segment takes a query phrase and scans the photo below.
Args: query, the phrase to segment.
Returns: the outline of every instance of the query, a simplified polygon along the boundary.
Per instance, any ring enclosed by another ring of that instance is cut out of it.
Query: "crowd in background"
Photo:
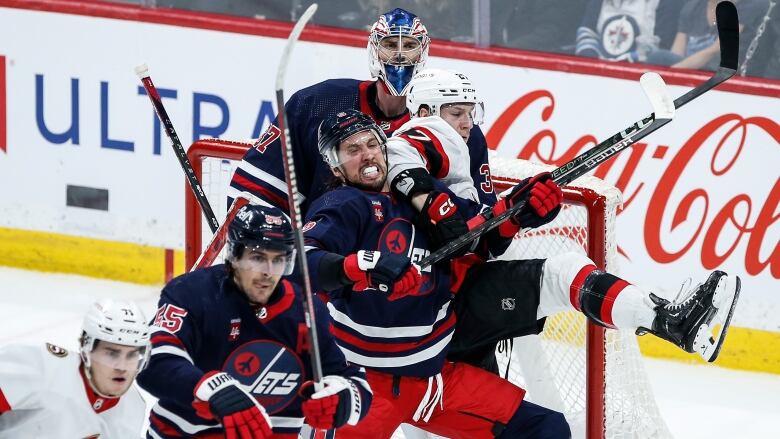
[[[396,7],[407,9],[421,17],[433,38],[477,45],[481,47],[497,46],[598,58],[620,62],[638,62],[682,68],[714,70],[719,62],[717,32],[714,22],[715,7],[719,0],[385,0],[330,0],[322,3],[312,22],[316,24],[355,29],[367,30],[379,14]],[[780,79],[780,4],[780,0],[732,0],[737,7],[740,19],[740,75]],[[206,0],[118,0],[158,8],[169,7],[285,21],[295,20],[313,0],[224,0],[217,2]]]

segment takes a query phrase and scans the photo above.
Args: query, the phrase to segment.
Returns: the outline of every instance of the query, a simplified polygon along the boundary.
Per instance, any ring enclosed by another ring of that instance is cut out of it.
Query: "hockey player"
[[[405,97],[409,82],[415,73],[424,68],[428,55],[429,37],[426,28],[417,16],[402,9],[394,9],[384,14],[373,24],[368,40],[369,70],[374,80],[330,79],[300,90],[292,95],[285,106],[300,194],[304,214],[310,202],[323,193],[331,172],[319,158],[317,148],[317,128],[322,120],[333,113],[349,109],[359,110],[373,118],[388,136],[409,119]],[[284,180],[283,160],[278,128],[275,121],[246,154],[233,175],[228,194],[231,199],[243,193],[259,198],[265,203],[287,210],[286,186]],[[492,204],[496,200],[490,180],[485,139],[479,128],[475,126],[467,144],[473,150],[468,167],[478,188],[478,194],[483,203]]]
[[[350,362],[366,367],[368,379],[375,393],[368,417],[355,427],[342,427],[336,437],[389,438],[400,423],[409,423],[430,432],[452,438],[480,438],[569,437],[569,428],[561,414],[522,400],[525,391],[492,374],[472,366],[444,361],[455,329],[455,317],[451,305],[452,290],[456,290],[447,264],[437,265],[422,273],[422,281],[417,288],[409,288],[408,278],[418,271],[411,262],[423,257],[429,248],[425,233],[415,233],[413,222],[417,214],[411,204],[395,201],[388,191],[384,133],[367,115],[349,109],[325,120],[320,129],[320,151],[335,175],[344,185],[324,195],[312,204],[306,226],[307,257],[315,288],[328,291],[330,300],[327,305],[333,320],[332,332]]]
[[[460,384],[446,384],[449,369],[464,366],[447,362],[439,373],[436,368],[442,364],[450,340],[461,355],[471,355],[483,348],[492,353],[498,340],[541,332],[546,316],[574,308],[604,327],[636,330],[638,334],[652,333],[690,352],[697,352],[708,361],[714,361],[728,328],[740,288],[740,280],[717,270],[680,300],[671,303],[600,270],[586,257],[570,252],[543,260],[497,261],[473,265],[460,280],[448,264],[434,264],[424,274],[421,288],[394,302],[386,287],[401,277],[403,266],[381,263],[388,253],[402,254],[416,261],[428,253],[427,233],[418,233],[414,225],[417,213],[411,205],[388,194],[382,133],[368,117],[349,110],[325,120],[321,128],[320,150],[336,176],[347,183],[313,203],[307,225],[308,258],[319,287],[330,292],[329,310],[335,322],[333,331],[348,360],[369,368],[368,378],[376,392],[374,405],[382,407],[379,415],[370,412],[362,428],[379,423],[376,429],[392,432],[396,422],[411,422],[438,434],[453,435],[446,427],[422,423],[441,414],[445,421],[460,401],[455,395],[437,411],[443,378],[445,389],[459,389]],[[515,187],[506,198],[499,201],[487,215],[501,211],[522,200],[527,204],[505,227],[514,229],[504,237],[509,240],[530,220],[545,223],[550,207],[560,200],[543,174]],[[428,377],[428,386],[416,409],[395,407],[397,417],[384,412],[400,402],[378,390],[394,388],[397,400],[398,383],[391,375]],[[458,197],[444,189],[440,191],[452,200],[428,215],[434,217],[444,211],[457,213]],[[513,428],[521,424],[524,402],[519,411],[504,420],[487,417]],[[455,338],[449,292],[454,293],[458,324]],[[484,390],[483,379],[479,390],[501,400],[502,388]],[[351,284],[350,280],[368,278],[368,287],[379,291],[365,291],[366,285]],[[710,338],[711,327],[722,325],[716,339]],[[380,270],[383,282],[372,284],[375,272]],[[534,191],[538,185],[545,185],[551,191]],[[385,424],[374,416],[390,419]]]
[[[292,272],[295,258],[292,229],[285,215],[277,208],[249,205],[241,208],[229,226],[226,263],[188,273],[173,280],[163,289],[152,328],[152,349],[149,367],[139,377],[139,384],[159,400],[150,413],[149,438],[199,437],[256,438],[296,438],[304,420],[314,427],[326,429],[355,424],[365,415],[371,400],[371,391],[358,367],[349,365],[328,331],[329,321],[327,312],[320,301],[315,302],[324,389],[313,393],[311,379],[312,370],[300,288],[282,277]]]
[[[0,438],[8,439],[27,438],[126,438],[139,437],[145,414],[145,404],[138,390],[132,385],[136,375],[144,366],[148,358],[149,333],[147,323],[142,313],[135,304],[118,300],[102,299],[90,306],[83,322],[78,354],[48,343],[41,347],[7,346],[0,348]]]
[[[690,296],[675,304],[643,291],[610,274],[597,270],[594,263],[582,255],[571,253],[556,255],[545,260],[481,262],[504,251],[520,228],[538,227],[554,219],[562,199],[562,192],[546,172],[522,181],[490,209],[466,222],[456,209],[449,209],[442,216],[443,208],[454,205],[446,193],[434,190],[431,178],[436,177],[459,197],[472,198],[473,186],[469,174],[456,166],[444,167],[437,164],[461,160],[469,153],[464,142],[474,124],[481,122],[482,104],[475,85],[462,73],[427,68],[411,80],[407,103],[413,118],[398,130],[388,142],[392,187],[396,195],[411,202],[421,214],[420,222],[436,244],[453,239],[492,215],[496,215],[523,199],[532,208],[502,224],[493,232],[493,244],[477,258],[460,259],[455,265],[455,274],[466,278],[463,289],[471,294],[459,294],[455,304],[458,316],[458,329],[453,340],[450,358],[495,370],[493,351],[499,340],[539,332],[543,326],[542,318],[573,307],[601,326],[635,330],[639,333],[651,332],[691,352],[698,352],[706,361],[714,361],[722,344],[739,292],[739,277],[731,279],[718,270],[700,287],[693,290]],[[508,297],[528,306],[510,311],[496,307]],[[477,295],[470,286],[477,280],[485,285],[494,282],[493,288],[480,288]],[[719,321],[724,323],[715,340],[710,340],[710,331]],[[695,316],[684,323],[680,322],[691,313]],[[486,270],[495,274],[485,276]],[[723,311],[718,319],[714,314]]]

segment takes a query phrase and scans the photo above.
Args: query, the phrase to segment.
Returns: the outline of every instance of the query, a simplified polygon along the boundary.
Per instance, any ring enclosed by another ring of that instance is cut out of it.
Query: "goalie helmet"
[[[293,230],[287,216],[279,208],[259,205],[246,205],[240,209],[228,227],[227,248],[227,260],[232,263],[237,263],[241,257],[245,249],[267,250],[282,251],[286,255],[283,268],[279,274],[288,275],[293,274],[295,255],[296,255]]]
[[[410,81],[414,74],[424,67],[427,60],[430,39],[426,28],[417,16],[403,9],[397,8],[380,16],[377,22],[372,26],[368,41],[369,69],[373,78],[377,77],[384,83],[391,94],[397,96],[405,95]]]
[[[351,136],[357,133],[370,130],[374,135],[383,149],[387,141],[386,136],[373,119],[361,112],[353,109],[349,109],[328,117],[321,122],[318,131],[318,146],[320,153],[327,164],[332,168],[336,168],[341,165],[338,153],[338,147],[341,142]]]
[[[471,115],[474,125],[482,124],[484,112],[484,105],[474,85],[466,75],[452,70],[432,69],[426,69],[415,75],[410,83],[407,98],[407,107],[413,117],[417,114],[421,106],[426,106],[432,115],[440,116],[441,106],[448,104],[467,103],[475,105]]]
[[[91,359],[90,354],[94,349],[97,340],[123,345],[142,348],[142,355],[138,370],[142,370],[148,360],[149,352],[150,332],[148,323],[143,313],[134,302],[104,298],[92,304],[83,320],[79,352],[87,370],[91,365]]]

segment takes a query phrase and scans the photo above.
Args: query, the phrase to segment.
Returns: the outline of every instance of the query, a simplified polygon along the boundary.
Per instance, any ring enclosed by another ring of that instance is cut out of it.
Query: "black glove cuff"
[[[427,193],[433,191],[434,187],[433,179],[426,169],[422,168],[412,168],[403,171],[396,176],[391,183],[391,187],[393,194],[405,200],[409,200],[415,195],[419,193]]]

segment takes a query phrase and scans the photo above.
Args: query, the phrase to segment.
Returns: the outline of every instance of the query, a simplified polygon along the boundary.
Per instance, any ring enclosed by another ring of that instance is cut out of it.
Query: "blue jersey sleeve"
[[[363,225],[370,210],[364,198],[354,196],[352,192],[357,190],[351,188],[343,187],[327,193],[314,202],[308,212],[304,236],[307,252],[307,258],[311,275],[312,288],[316,291],[323,291],[318,281],[320,260],[327,253],[332,253],[344,255],[354,252],[364,231]]]
[[[194,400],[193,392],[196,385],[205,373],[194,365],[191,355],[201,343],[197,324],[203,317],[200,307],[188,304],[178,298],[176,286],[178,284],[175,280],[162,290],[157,313],[152,324],[152,347],[149,365],[138,375],[138,384],[156,398],[173,400],[188,407]]]

